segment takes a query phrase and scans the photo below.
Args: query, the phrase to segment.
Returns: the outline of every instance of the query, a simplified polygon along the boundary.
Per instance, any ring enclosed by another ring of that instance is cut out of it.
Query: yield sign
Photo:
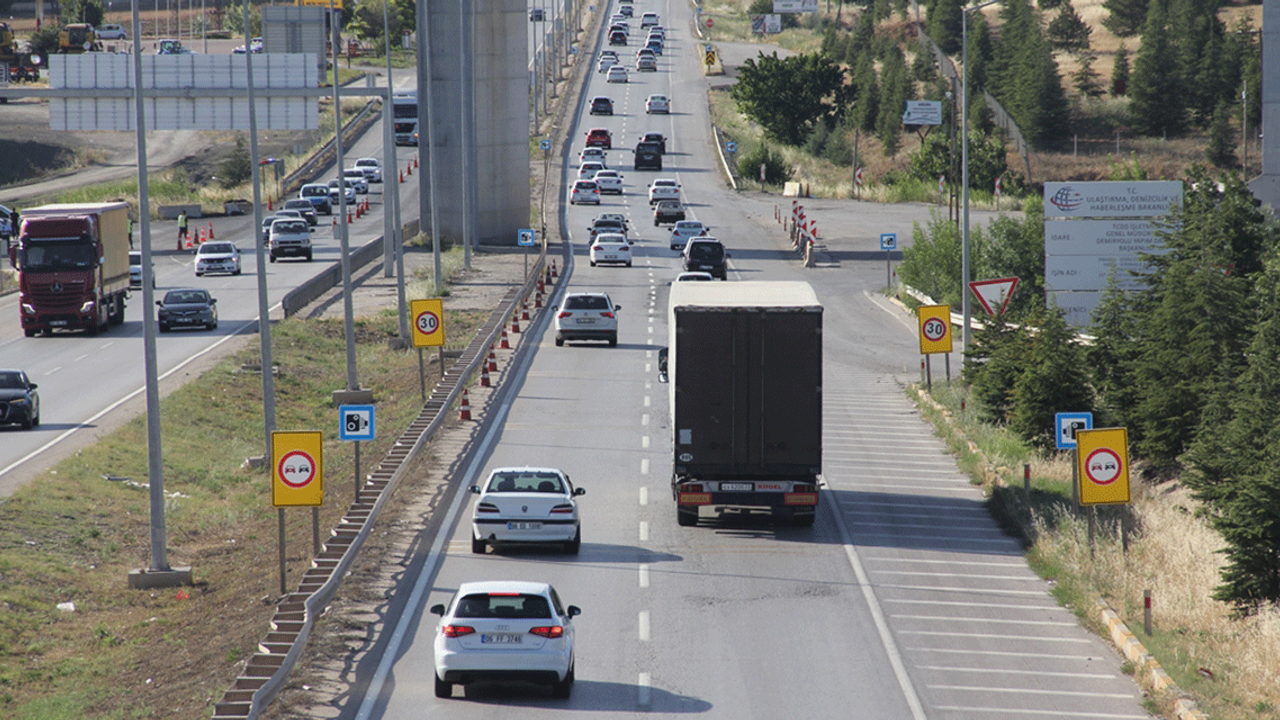
[[[995,279],[969,282],[970,288],[989,315],[998,315],[1003,313],[1018,282],[1017,277]]]

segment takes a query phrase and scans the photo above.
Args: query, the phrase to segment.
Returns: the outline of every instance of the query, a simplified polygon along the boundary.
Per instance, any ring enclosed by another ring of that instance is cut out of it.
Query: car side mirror
[[[161,306],[163,303],[163,301],[162,300],[158,300],[154,302],[157,306]]]
[[[658,352],[658,370],[660,382],[668,382],[668,359],[669,349],[666,347],[661,347]]]
[[[614,308],[615,312],[620,310],[622,306],[619,304],[617,305],[615,305]]]
[[[567,615],[570,617],[574,617],[580,615],[582,611],[578,606],[573,605],[569,605],[567,609]]]
[[[210,304],[212,305],[216,305],[217,303],[217,299],[215,298],[210,298]]]
[[[585,488],[577,487],[572,491],[572,496],[578,496],[587,494]]]
[[[469,487],[469,492],[476,494],[480,494],[482,489],[477,485],[473,485]]]
[[[29,383],[28,386],[29,389],[33,390],[38,388],[38,384],[36,383]]]
[[[445,611],[445,604],[437,604],[430,607],[430,612],[439,616],[443,616]]]

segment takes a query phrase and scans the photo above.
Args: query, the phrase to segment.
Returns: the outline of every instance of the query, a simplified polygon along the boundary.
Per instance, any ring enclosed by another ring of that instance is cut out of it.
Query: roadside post
[[[437,347],[439,351],[439,360],[442,373],[444,365],[443,349],[445,341],[445,332],[442,298],[411,300],[410,311],[413,319],[412,328],[413,347],[418,348],[422,401],[426,402],[425,381],[425,368],[422,347]]]
[[[355,468],[354,479],[354,500],[355,504],[361,504],[361,492],[362,488],[360,442],[366,440],[374,440],[376,436],[376,426],[375,407],[371,405],[341,405],[339,409],[339,436],[342,441],[354,441],[355,450],[354,459]]]
[[[318,431],[276,431],[271,434],[272,479],[271,494],[272,504],[278,511],[278,537],[280,588],[281,595],[286,594],[286,552],[285,507],[313,507],[313,540],[318,536],[318,509],[323,503],[323,453],[322,434]]]
[[[932,305],[928,306],[920,306],[917,310],[919,332],[920,352],[925,356],[926,382],[928,390],[932,390],[930,354],[945,353],[948,383],[950,379],[949,356],[953,349],[953,335],[950,324],[950,310],[948,305]]]
[[[549,171],[549,159],[552,146],[551,139],[544,138],[539,141],[539,146],[543,153],[544,159],[544,172],[543,187],[546,188]],[[546,212],[545,208],[547,192],[543,191],[541,195],[541,204],[540,219],[543,238],[546,238]]]
[[[882,233],[880,236],[880,248],[886,252],[886,288],[892,289],[891,274],[891,256],[893,251],[896,250],[896,233]]]

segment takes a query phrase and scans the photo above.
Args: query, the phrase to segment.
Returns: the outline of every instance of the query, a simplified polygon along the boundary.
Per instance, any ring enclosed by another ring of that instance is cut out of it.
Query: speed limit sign
[[[948,353],[952,352],[953,338],[950,322],[950,308],[946,305],[919,306],[918,313],[920,346],[922,354]]]
[[[411,300],[410,307],[413,342],[413,347],[441,347],[445,344],[442,299],[433,299]]]

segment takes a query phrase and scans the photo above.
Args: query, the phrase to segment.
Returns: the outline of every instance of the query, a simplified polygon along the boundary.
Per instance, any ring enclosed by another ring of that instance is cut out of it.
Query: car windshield
[[[308,200],[291,200],[286,202],[285,207],[287,209],[302,211],[311,211],[313,207]]]
[[[328,194],[328,189],[326,186],[312,185],[302,187],[301,194],[304,196],[319,196]]]
[[[557,473],[549,472],[521,472],[496,472],[490,480],[488,487],[488,492],[522,492],[565,493],[564,486],[561,478]]]
[[[234,251],[234,246],[229,243],[207,243],[200,248],[200,254],[232,254]]]
[[[21,374],[17,372],[0,372],[0,388],[7,389],[23,389],[27,385],[23,382]]]
[[[608,299],[603,296],[571,296],[565,300],[565,309],[570,310],[611,310]]]
[[[464,596],[458,602],[453,614],[457,618],[502,618],[535,619],[551,618],[550,605],[545,597],[539,595],[512,593],[485,593]]]
[[[309,227],[305,222],[299,221],[278,221],[272,224],[271,228],[273,232],[296,233],[309,233]]]
[[[201,290],[179,290],[177,291],[171,291],[166,294],[164,300],[164,304],[201,304],[207,301],[207,293]]]

